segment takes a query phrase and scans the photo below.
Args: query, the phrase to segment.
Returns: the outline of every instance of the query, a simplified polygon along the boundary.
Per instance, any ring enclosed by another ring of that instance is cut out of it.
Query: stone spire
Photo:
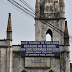
[[[12,40],[12,31],[11,20],[11,13],[9,13],[9,16],[7,29],[7,40]]]
[[[40,16],[40,7],[39,0],[36,0],[36,4],[35,9],[36,18],[39,18]]]
[[[67,21],[65,21],[65,31],[66,35],[64,36],[68,36],[69,35],[68,32]]]
[[[69,45],[69,36],[67,24],[67,21],[65,21],[65,26],[64,37],[64,43],[65,45]]]

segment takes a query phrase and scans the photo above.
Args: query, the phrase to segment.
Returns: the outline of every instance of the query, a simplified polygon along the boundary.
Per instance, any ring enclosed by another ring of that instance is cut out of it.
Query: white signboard
[[[50,67],[50,58],[42,57],[25,57],[25,67],[46,67],[44,68],[49,67]]]

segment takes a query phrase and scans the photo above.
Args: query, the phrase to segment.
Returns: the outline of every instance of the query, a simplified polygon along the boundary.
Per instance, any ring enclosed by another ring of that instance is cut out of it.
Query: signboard
[[[48,58],[44,57],[46,58],[42,57],[38,58],[40,57],[25,57],[25,67],[33,67],[31,68],[35,67],[39,67],[37,68],[42,67],[43,68],[50,67],[50,62],[51,64],[50,59],[51,58]]]
[[[30,56],[28,57],[33,56],[43,56],[41,57],[46,56],[59,56],[60,55],[59,52],[59,41],[22,41],[21,44],[21,56]]]

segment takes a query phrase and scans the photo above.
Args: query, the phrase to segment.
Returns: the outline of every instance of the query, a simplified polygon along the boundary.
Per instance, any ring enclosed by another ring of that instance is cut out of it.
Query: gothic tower
[[[69,49],[69,38],[67,25],[67,21],[65,21],[66,17],[65,19],[65,7],[64,0],[58,0],[60,1],[56,0],[36,0],[36,9],[35,7],[36,12],[35,15],[36,13],[35,20],[35,40],[38,41],[46,41],[46,35],[49,34],[50,34],[51,38],[51,41],[59,41],[59,47],[61,55],[62,56],[58,58],[52,57],[50,57],[51,61],[51,66],[48,70],[48,72],[52,69],[54,72],[70,72],[70,64]],[[56,61],[58,62],[57,65],[56,64],[55,60]],[[55,64],[56,66],[54,66]]]

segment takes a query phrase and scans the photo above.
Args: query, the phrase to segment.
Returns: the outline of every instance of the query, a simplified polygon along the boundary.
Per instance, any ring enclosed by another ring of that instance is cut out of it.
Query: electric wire
[[[11,0],[7,0],[9,1],[14,5],[26,13],[34,18],[34,16],[28,13],[24,10],[10,1]],[[57,29],[56,31],[59,32],[57,30],[59,30],[61,33],[62,31],[61,35],[63,32],[64,35],[64,32],[54,26],[50,23],[49,23],[52,27],[50,28],[54,27],[52,28]],[[49,26],[49,25],[41,21],[43,23]],[[12,1],[16,2],[14,0]],[[72,37],[68,36],[71,38],[72,38]],[[26,10],[28,11],[27,8]],[[34,13],[34,15],[35,15],[35,14]]]
[[[50,27],[49,25],[43,22],[41,22],[47,25]],[[52,25],[51,23],[48,23],[54,27],[56,27]],[[60,32],[65,33],[58,29]],[[24,12],[27,12],[22,9]],[[7,0],[11,2],[10,0]],[[35,17],[31,15],[32,17]],[[71,39],[72,37],[70,37]],[[20,8],[20,7],[17,7]],[[56,30],[58,32],[57,30]],[[12,3],[13,4],[13,3]],[[15,5],[15,4],[14,4]],[[52,27],[51,27],[52,28]],[[57,29],[57,28],[56,29]]]
[[[24,0],[19,0],[31,10],[35,13],[35,10]]]
[[[26,11],[24,9],[26,9],[26,8],[22,9],[21,7],[19,7],[21,5],[17,3],[16,1],[13,0],[12,1],[8,0],[9,2],[27,14],[30,15],[31,17],[34,17],[32,14],[28,12],[28,10]],[[12,3],[15,2],[16,4]],[[13,1],[13,2],[12,2]]]
[[[45,24],[52,28],[55,28],[59,31],[64,34],[64,32],[54,26],[50,23],[49,24],[49,25],[43,21],[41,19],[41,22]],[[30,15],[30,14],[25,11],[16,5],[18,8],[22,10],[26,13]],[[35,17],[31,15],[33,18]],[[3,2],[4,1],[2,1],[2,2]],[[15,4],[14,3],[14,5],[15,5]],[[51,27],[51,26],[52,26],[53,27]],[[70,37],[70,36],[69,35],[69,37]],[[71,36],[71,38],[72,38],[72,37]],[[0,1],[1,1],[1,0],[0,0]]]
[[[51,28],[54,27],[53,25],[49,23],[51,25]],[[48,25],[50,27],[48,24],[44,23],[43,21],[40,21],[45,24]],[[13,1],[19,5],[17,2],[14,1],[14,0],[12,0]],[[31,15],[34,18],[34,16],[33,15],[35,15],[35,14]],[[14,3],[13,5],[17,6]],[[58,29],[60,32],[61,30]],[[20,7],[17,7],[21,9]],[[22,8],[23,11],[24,11]],[[58,32],[57,30],[56,31]],[[30,15],[29,13],[28,13]],[[9,1],[10,1],[10,0]],[[27,9],[26,9],[27,10]],[[26,12],[26,11],[25,11]],[[57,29],[57,28],[56,28]]]
[[[24,14],[26,13],[22,12],[16,8],[13,7],[2,0],[0,0],[0,1],[8,6],[9,6],[14,9],[23,14]]]
[[[61,32],[61,34],[63,33],[63,34],[66,34],[63,31],[54,26],[54,25],[48,22],[51,26],[54,27],[55,29],[57,29],[56,31],[58,32],[59,31]],[[28,3],[24,1],[28,5],[31,7]],[[47,24],[43,22],[44,24],[48,25]],[[71,36],[68,37],[72,38]],[[57,31],[57,30],[59,30]],[[21,1],[21,0],[20,0]],[[29,7],[28,8],[29,8]],[[42,22],[42,21],[41,21]],[[68,35],[67,35],[68,36]]]
[[[20,6],[27,11],[32,14],[35,14],[23,6],[19,4],[19,3],[14,0],[11,0],[14,2],[18,5]]]
[[[24,5],[26,2],[26,5],[29,5],[28,8],[30,7],[32,11],[33,11],[31,6],[25,1],[23,0],[19,0],[23,3],[22,1],[24,1]],[[60,31],[57,31],[57,32],[61,31],[60,32],[63,32],[59,29],[58,29],[50,23],[48,22],[52,27],[50,28],[54,27],[58,30]],[[41,19],[41,22],[47,25],[48,24],[44,23]],[[35,14],[34,13],[34,15],[35,15]],[[49,25],[49,27],[50,27],[50,26]],[[62,34],[63,33],[61,33],[61,34]]]

